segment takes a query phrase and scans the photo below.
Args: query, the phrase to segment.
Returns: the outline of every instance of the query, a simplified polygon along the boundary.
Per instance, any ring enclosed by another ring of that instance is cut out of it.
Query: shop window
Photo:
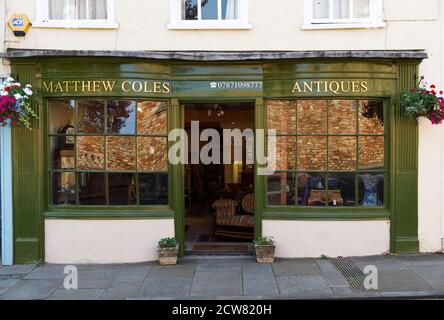
[[[142,205],[168,205],[167,118],[167,106],[165,102],[157,101],[105,100],[79,99],[80,100],[53,99],[49,101],[49,121],[48,136],[49,140],[51,205],[119,205],[123,206]]]
[[[171,20],[168,26],[171,29],[248,29],[252,27],[248,23],[248,0],[170,0],[171,12]]]
[[[340,28],[358,28],[383,27],[385,26],[382,19],[382,0],[305,0],[304,6],[305,18],[303,29]]]
[[[61,28],[65,27],[70,28],[116,28],[114,8],[115,4],[115,0],[36,0],[36,20],[33,24],[33,27],[56,27]]]
[[[268,150],[276,156],[276,173],[267,177],[267,205],[315,207],[384,207],[385,155],[384,101],[378,100],[267,100],[267,127],[277,131],[276,147]]]

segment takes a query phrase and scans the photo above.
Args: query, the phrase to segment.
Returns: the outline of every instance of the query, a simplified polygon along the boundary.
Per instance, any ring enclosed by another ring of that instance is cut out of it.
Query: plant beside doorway
[[[0,84],[0,125],[4,127],[7,126],[22,125],[29,129],[31,128],[31,122],[33,118],[39,118],[33,109],[31,104],[32,88],[29,84],[23,86],[13,78],[9,77],[5,82]]]
[[[275,246],[275,244],[273,240],[273,237],[265,236],[266,237],[261,237],[254,241],[256,257],[258,263],[270,263],[274,262]]]
[[[401,106],[404,110],[406,115],[417,118],[424,117],[430,120],[432,124],[441,124],[444,119],[444,100],[443,91],[437,89],[435,85],[432,84],[428,89],[426,85],[401,95]]]
[[[179,245],[177,240],[174,238],[162,238],[158,243],[158,247],[159,261],[160,265],[175,265],[177,262],[178,249]]]

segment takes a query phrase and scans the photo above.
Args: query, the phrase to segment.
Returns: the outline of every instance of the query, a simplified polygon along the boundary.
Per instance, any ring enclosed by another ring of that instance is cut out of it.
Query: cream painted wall
[[[444,4],[442,0],[384,0],[384,9],[383,16],[386,23],[386,28],[370,29],[323,30],[303,31],[301,27],[303,20],[303,0],[274,1],[271,7],[269,0],[250,0],[249,21],[253,26],[251,30],[221,30],[217,31],[191,30],[169,30],[165,27],[169,21],[169,1],[145,0],[116,0],[116,18],[120,28],[108,30],[32,28],[24,39],[15,38],[8,28],[5,44],[8,48],[40,49],[105,50],[304,50],[425,49],[429,55],[429,59],[422,62],[420,74],[430,81],[444,88]],[[441,243],[444,236],[444,129],[440,126],[433,126],[425,120],[420,122],[419,164],[419,236],[421,251],[437,251],[442,249]],[[35,0],[6,0],[6,17],[14,13],[26,13],[31,20],[35,20]]]
[[[157,260],[157,241],[162,238],[174,236],[174,219],[142,220],[85,220],[47,219],[45,223],[45,261],[49,263],[127,263]]]
[[[276,244],[276,256],[284,258],[305,257],[318,257],[325,255],[329,257],[348,256],[355,256],[376,255],[383,254],[389,251],[390,240],[389,229],[390,224],[389,221],[285,221],[267,220],[263,222],[263,234],[269,236],[273,236]]]
[[[4,52],[5,48],[5,43],[4,39],[5,39],[6,24],[5,13],[6,5],[4,1],[0,2],[0,52]],[[0,59],[0,78],[7,74],[9,74],[9,67],[3,59]]]

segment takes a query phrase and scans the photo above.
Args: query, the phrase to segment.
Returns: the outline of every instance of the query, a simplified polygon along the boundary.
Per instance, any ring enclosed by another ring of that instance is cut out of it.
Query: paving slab
[[[180,277],[173,277],[171,278],[147,278],[144,282],[137,295],[138,298],[151,297],[155,297],[159,298],[166,297],[171,297],[180,298],[189,296],[192,283],[193,279],[189,277],[188,278]]]
[[[384,261],[392,259],[397,259],[397,256],[393,255],[387,255],[378,255],[364,256],[350,257],[351,260],[355,263],[360,263],[371,262],[373,263],[379,261]]]
[[[435,290],[444,291],[444,267],[439,265],[440,266],[422,266],[414,265],[409,268],[413,271],[434,288]]]
[[[33,279],[37,280],[42,279],[40,280],[49,279],[63,279],[68,275],[64,273],[64,271],[65,265],[44,265],[46,266],[41,266],[37,267],[34,269],[23,278],[26,279]]]
[[[136,265],[134,266],[127,266],[120,270],[113,282],[122,283],[134,284],[138,284],[141,285],[151,270],[152,266],[153,265]]]
[[[349,286],[349,284],[345,278],[337,268],[327,259],[317,259],[315,260],[319,267],[322,273],[322,274],[330,286]]]
[[[202,260],[197,264],[196,271],[211,271],[218,270],[222,271],[227,270],[231,270],[240,271],[242,266],[242,262],[241,261],[231,260]]]
[[[0,276],[6,276],[23,275],[27,274],[33,270],[37,266],[33,264],[26,264],[24,265],[20,265],[4,266],[0,266]]]
[[[104,289],[109,287],[118,274],[120,270],[114,270],[104,268],[106,269],[90,271],[80,270],[78,272],[78,289]],[[64,288],[62,283],[59,288]]]
[[[165,278],[178,277],[182,278],[193,277],[196,268],[196,264],[182,265],[178,264],[180,265],[164,266],[153,266],[148,274],[147,278]]]
[[[137,284],[120,283],[116,284],[113,283],[110,287],[106,289],[100,298],[100,299],[105,300],[122,300],[136,298],[143,283]]]
[[[444,266],[444,255],[442,254],[424,254],[410,255],[404,254],[406,255],[401,255],[397,258],[408,266],[435,266],[439,265]]]
[[[192,286],[191,291],[191,296],[197,297],[214,296],[212,297],[221,296],[242,296],[242,286],[241,271],[228,270],[223,272],[219,271],[204,271],[196,272]]]
[[[270,264],[256,264],[251,263],[242,265],[243,294],[243,295],[250,296],[275,296],[279,295],[279,292],[273,270]]]
[[[280,293],[281,296],[294,296],[298,297],[323,296],[333,296],[333,292],[327,282],[323,276],[281,276],[276,278]]]
[[[20,279],[13,278],[10,278],[6,279],[0,279],[0,289],[5,289],[14,286],[19,280]]]
[[[433,287],[430,285],[419,276],[415,272],[402,270],[403,271],[382,271],[378,272],[378,289],[383,292],[392,292],[415,291],[432,291]]]
[[[384,260],[376,261],[369,261],[365,262],[355,263],[361,271],[365,271],[363,270],[368,266],[372,265],[376,267],[378,271],[404,271],[409,270],[409,267],[404,263],[396,258],[393,258]]]
[[[46,299],[51,300],[96,300],[100,298],[104,291],[104,289],[69,289],[71,290],[63,289],[58,289]]]
[[[14,286],[9,288],[0,295],[0,300],[29,300],[44,299],[51,295],[57,288],[60,284],[61,280],[53,279],[45,280],[21,280],[17,282]]]
[[[285,276],[321,276],[322,273],[318,265],[314,259],[294,259],[292,260],[277,260],[273,265],[273,270],[276,276],[276,277]]]

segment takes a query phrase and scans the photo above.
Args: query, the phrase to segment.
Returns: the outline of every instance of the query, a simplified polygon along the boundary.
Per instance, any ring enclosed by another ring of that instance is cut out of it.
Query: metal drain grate
[[[337,268],[349,283],[353,292],[375,292],[375,290],[371,290],[365,289],[364,285],[364,281],[366,276],[356,265],[350,258],[329,258],[330,262]]]

